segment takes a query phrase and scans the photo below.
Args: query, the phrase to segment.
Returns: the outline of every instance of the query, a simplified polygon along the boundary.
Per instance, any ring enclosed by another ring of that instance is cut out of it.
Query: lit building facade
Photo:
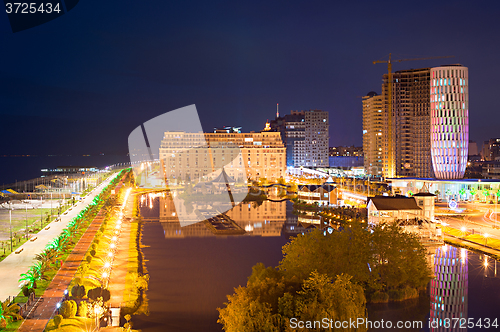
[[[365,163],[367,173],[374,175],[387,173],[388,165],[394,165],[396,177],[411,177],[449,179],[458,179],[463,178],[467,164],[469,138],[468,127],[468,68],[461,65],[448,65],[439,67],[396,71],[392,76],[392,81],[388,83],[388,74],[383,74],[382,96],[371,93],[363,98],[363,128]],[[384,130],[388,131],[388,89],[390,83],[392,87],[392,142],[384,142]],[[376,143],[370,128],[381,133],[382,142]],[[373,119],[373,111],[381,109],[381,117]],[[381,156],[393,156],[392,160],[377,159],[379,152]],[[380,118],[382,122],[382,128],[373,126]],[[383,163],[381,172],[378,164]]]
[[[435,194],[439,200],[448,201],[454,200],[458,202],[465,201],[475,202],[478,201],[488,203],[500,197],[500,180],[494,179],[468,179],[448,180],[413,178],[397,178],[388,180],[391,181],[392,194],[411,196],[419,192],[424,188],[429,192]]]
[[[482,150],[482,156],[484,161],[491,161],[500,160],[500,138],[492,138],[489,140],[484,142]]]
[[[366,174],[374,176],[386,177],[387,163],[388,154],[387,147],[387,113],[383,101],[383,96],[372,91],[363,97],[363,142],[364,164]]]
[[[463,178],[467,166],[469,133],[469,123],[468,68],[460,65],[449,65],[439,67],[431,68],[431,87],[430,91],[431,115],[431,154],[435,177],[439,179],[458,179]]]
[[[196,181],[200,179],[207,180],[210,175],[217,175],[217,171],[223,167],[227,174],[238,182],[242,182],[248,179],[257,180],[264,177],[273,182],[285,176],[286,168],[286,152],[279,132],[245,133],[204,133],[165,132],[159,152],[165,174],[169,181]]]
[[[329,160],[328,156],[329,150],[329,112],[318,110],[312,110],[305,113],[305,131],[304,148],[305,146],[304,154],[299,154],[297,162],[304,165],[299,165],[299,166],[314,167],[329,167]]]
[[[396,176],[434,177],[433,173],[431,157],[429,152],[431,147],[430,138],[430,100],[429,96],[430,86],[430,69],[427,68],[396,71],[393,75],[393,123],[394,127],[393,131],[395,140]]]
[[[430,152],[431,145],[430,140],[430,68],[422,68],[420,69],[415,69],[395,71],[392,75],[392,144],[395,169],[395,177],[402,177],[415,176],[418,177],[434,177]],[[388,99],[388,75],[385,73],[382,91],[384,97],[384,101]],[[383,106],[388,106],[386,101]],[[387,122],[383,125],[387,126]]]

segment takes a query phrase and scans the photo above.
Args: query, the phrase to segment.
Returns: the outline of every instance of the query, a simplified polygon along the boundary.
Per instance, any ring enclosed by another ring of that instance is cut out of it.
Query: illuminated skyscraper
[[[463,178],[467,164],[469,135],[469,122],[468,117],[469,113],[468,78],[468,68],[461,65],[449,65],[439,67],[431,68],[431,87],[430,91],[431,111],[431,151],[433,166],[436,178],[441,179],[458,179]]]
[[[387,113],[383,103],[383,96],[372,91],[363,97],[363,140],[364,166],[367,174],[374,176],[378,176],[387,177],[387,160],[388,156],[387,147]]]
[[[430,139],[430,69],[428,68],[395,71],[392,75],[392,134],[392,142],[395,170],[396,177],[423,177],[427,178],[434,177],[430,152],[431,145]],[[387,81],[389,76],[385,73],[382,91],[385,101],[387,98],[388,92]],[[387,107],[387,102],[383,104]]]
[[[463,178],[467,164],[469,138],[468,127],[468,68],[461,65],[448,65],[439,67],[404,70],[394,72],[392,76],[392,144],[383,144],[380,151],[382,156],[392,155],[396,177],[413,177],[447,179],[458,179]],[[363,98],[363,124],[364,143],[372,122],[369,118],[372,114],[367,111],[370,106],[367,102],[375,102],[374,96],[368,100],[368,96]],[[381,105],[382,114],[387,114],[388,96],[388,75],[384,74],[383,79]],[[365,169],[370,174],[374,174],[370,168],[374,164],[365,150]],[[385,115],[383,128],[387,128],[387,115]],[[388,165],[392,163],[388,160],[377,159]],[[393,152],[389,153],[389,146],[393,146]]]

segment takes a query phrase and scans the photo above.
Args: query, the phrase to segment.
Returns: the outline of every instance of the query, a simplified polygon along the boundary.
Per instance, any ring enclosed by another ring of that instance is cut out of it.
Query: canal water
[[[246,235],[214,235],[203,222],[181,228],[172,216],[171,205],[162,197],[145,196],[141,203],[141,215],[146,221],[143,227],[143,251],[150,280],[148,294],[150,316],[141,315],[133,317],[134,327],[146,332],[162,331],[183,332],[202,332],[222,331],[222,326],[217,323],[218,315],[217,307],[222,307],[227,300],[226,295],[234,293],[234,287],[245,286],[253,265],[260,262],[268,266],[277,266],[282,257],[281,248],[290,238],[304,231],[304,225],[299,224],[289,202],[270,202],[241,204],[227,213],[238,226],[246,231]],[[368,305],[369,320],[376,321],[421,321],[424,328],[392,329],[394,331],[484,331],[487,317],[492,324],[496,318],[500,328],[500,263],[488,257],[450,246],[444,246],[437,249],[434,261],[434,271],[437,277],[429,284],[429,296],[398,303]],[[442,324],[453,317],[477,324],[480,318],[484,326],[465,329],[457,329],[429,326],[430,322],[436,321]],[[389,330],[379,328],[370,331],[380,331]],[[491,326],[489,330],[498,330]]]

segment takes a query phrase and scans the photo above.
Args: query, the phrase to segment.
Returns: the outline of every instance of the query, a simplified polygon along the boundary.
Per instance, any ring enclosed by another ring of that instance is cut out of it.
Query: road
[[[25,273],[32,264],[34,257],[44,249],[46,245],[62,232],[62,231],[74,217],[75,217],[100,193],[105,186],[107,186],[116,175],[114,175],[104,181],[73,207],[66,215],[62,215],[59,222],[54,221],[34,236],[36,240],[27,242],[21,246],[22,252],[18,254],[13,253],[0,262],[0,280],[1,284],[0,291],[0,301],[3,301],[9,297],[15,296],[20,292],[19,283],[20,274]]]
[[[474,233],[486,234],[490,237],[500,239],[500,229],[493,228],[493,226],[500,227],[500,222],[495,221],[495,217],[499,215],[494,213],[492,217],[491,212],[500,212],[500,206],[496,206],[491,204],[484,204],[478,203],[474,204],[466,203],[461,203],[459,206],[472,212],[465,212],[460,215],[465,215],[464,219],[455,218],[453,215],[444,215],[436,213],[439,218],[449,224],[450,227],[461,230],[464,226],[469,233],[474,229]],[[436,204],[436,208],[444,209],[446,206],[445,202]]]

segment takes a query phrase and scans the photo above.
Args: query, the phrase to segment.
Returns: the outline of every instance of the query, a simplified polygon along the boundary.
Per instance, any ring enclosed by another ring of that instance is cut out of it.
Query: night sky
[[[76,7],[61,17],[40,26],[16,33],[11,32],[6,15],[0,13],[0,129],[2,133],[0,154],[65,154],[127,153],[127,135],[141,123],[165,112],[196,103],[204,131],[210,131],[216,126],[242,126],[244,131],[261,130],[267,119],[274,118],[278,102],[282,114],[304,109],[322,109],[330,112],[330,145],[362,145],[361,97],[373,90],[380,93],[382,76],[387,70],[386,65],[371,63],[392,53],[394,58],[404,58],[455,55],[454,59],[405,62],[393,65],[393,71],[461,62],[470,69],[470,137],[480,145],[485,139],[499,136],[500,110],[498,103],[500,55],[500,1],[353,1],[349,2],[235,1],[105,1],[81,0]]]

